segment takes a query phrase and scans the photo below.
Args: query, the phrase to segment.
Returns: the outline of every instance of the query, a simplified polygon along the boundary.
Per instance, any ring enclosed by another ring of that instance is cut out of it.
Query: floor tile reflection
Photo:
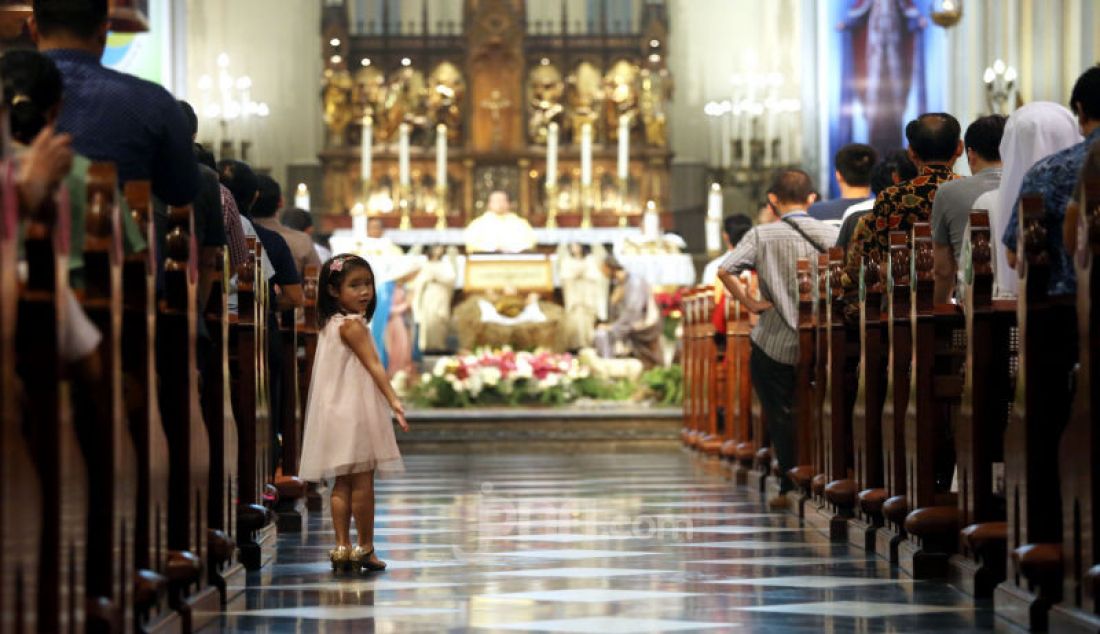
[[[935,631],[940,634],[993,628],[988,606],[975,609],[968,599],[945,584],[900,578],[896,569],[845,544],[830,544],[824,536],[787,514],[772,513],[714,471],[705,474],[690,455],[675,453],[646,455],[491,455],[407,456],[405,475],[379,482],[375,547],[390,567],[383,574],[333,574],[326,556],[334,538],[328,514],[309,514],[302,534],[280,534],[276,560],[262,571],[249,574],[242,602],[221,616],[222,631],[271,633],[356,632],[632,632],[882,632]]]

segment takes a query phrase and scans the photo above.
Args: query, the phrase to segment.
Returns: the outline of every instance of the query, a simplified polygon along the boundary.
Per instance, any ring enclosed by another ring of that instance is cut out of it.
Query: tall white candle
[[[447,153],[448,149],[447,136],[447,126],[441,123],[436,126],[436,186],[441,188],[447,186]]]
[[[723,169],[732,166],[732,145],[734,136],[732,126],[732,114],[726,113],[721,115],[721,132],[719,135],[721,142],[720,152],[721,162],[720,164]]]
[[[352,231],[357,239],[366,238],[367,232],[368,218],[363,203],[356,203],[351,211],[352,221]]]
[[[629,115],[624,114],[619,117],[618,134],[618,152],[617,173],[620,181],[627,181],[629,172]]]
[[[557,185],[558,168],[558,143],[559,127],[556,122],[552,122],[548,125],[547,134],[546,183],[547,187],[552,187]]]
[[[581,136],[581,182],[582,186],[587,186],[591,185],[592,179],[592,126],[589,122],[582,125]]]
[[[723,212],[722,207],[722,192],[719,183],[713,183],[708,194],[708,202],[705,226],[705,237],[706,251],[709,253],[715,253],[721,250],[720,227]]]
[[[660,235],[660,219],[653,199],[646,202],[646,209],[643,215],[643,236],[649,240],[656,240]]]
[[[764,165],[770,168],[773,164],[773,142],[776,132],[776,102],[773,98],[765,104],[764,123]]]
[[[409,144],[409,125],[403,122],[399,127],[399,182],[401,186],[408,187],[410,183]]]
[[[310,195],[307,187],[305,183],[299,183],[297,186],[294,197],[294,201],[295,207],[307,211],[311,211],[310,202]]]
[[[373,124],[372,116],[368,115],[364,115],[362,122],[361,149],[361,179],[364,186],[369,185],[372,175]]]

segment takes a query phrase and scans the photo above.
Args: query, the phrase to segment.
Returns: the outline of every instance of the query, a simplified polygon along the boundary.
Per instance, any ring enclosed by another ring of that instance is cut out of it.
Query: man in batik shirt
[[[887,188],[879,194],[872,212],[860,219],[849,244],[842,282],[847,293],[853,295],[857,291],[862,257],[865,253],[883,263],[889,248],[889,233],[896,231],[909,232],[915,223],[929,222],[936,192],[940,184],[958,178],[951,167],[962,152],[959,121],[947,113],[926,113],[907,125],[905,132],[909,143],[908,154],[919,171],[915,178]]]

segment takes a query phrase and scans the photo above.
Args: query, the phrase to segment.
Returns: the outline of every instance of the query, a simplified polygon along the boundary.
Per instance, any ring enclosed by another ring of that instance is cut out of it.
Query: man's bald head
[[[487,207],[490,212],[500,214],[504,214],[510,212],[510,203],[508,194],[502,190],[494,190],[489,195],[487,203]]]
[[[946,113],[927,113],[921,115],[907,125],[905,131],[910,149],[917,159],[925,163],[936,163],[951,162],[961,154],[961,126],[956,118]]]

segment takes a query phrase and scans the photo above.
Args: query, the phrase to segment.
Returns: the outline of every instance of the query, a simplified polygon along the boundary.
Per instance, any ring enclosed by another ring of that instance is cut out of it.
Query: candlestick
[[[618,155],[617,172],[619,180],[624,183],[628,180],[629,143],[629,115],[624,114],[619,117],[618,134]]]
[[[592,127],[591,123],[583,123],[581,133],[581,184],[586,187],[591,185],[592,179]]]
[[[548,124],[547,135],[547,139],[546,180],[546,187],[549,189],[557,185],[558,157],[558,140],[559,126],[555,121]]]
[[[302,209],[307,211],[311,211],[310,202],[310,195],[307,187],[305,183],[299,183],[297,186],[294,198],[294,203],[296,208]]]
[[[364,197],[366,197],[367,192],[372,175],[373,122],[372,117],[368,115],[364,115],[362,122],[361,147],[361,179],[363,183]]]
[[[410,183],[409,148],[409,125],[403,122],[399,127],[399,183],[403,188],[407,188]]]
[[[447,153],[448,149],[447,132],[447,126],[441,123],[436,126],[436,187],[444,189],[447,187]]]

